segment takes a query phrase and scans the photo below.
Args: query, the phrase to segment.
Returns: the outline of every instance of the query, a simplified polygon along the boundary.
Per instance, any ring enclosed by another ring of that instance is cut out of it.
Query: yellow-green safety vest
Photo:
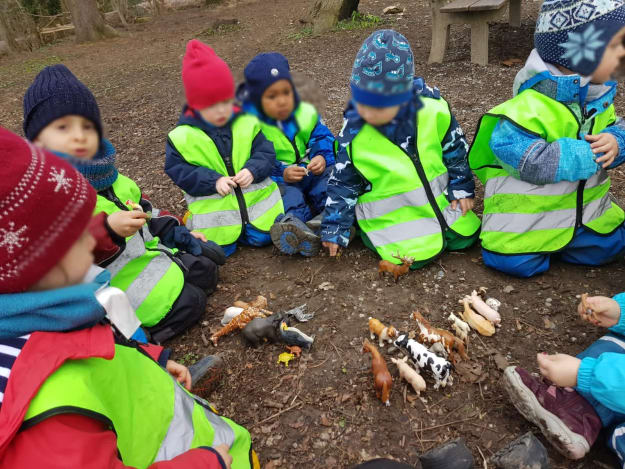
[[[406,152],[383,135],[373,126],[365,124],[347,149],[356,170],[371,184],[371,190],[358,197],[355,207],[358,224],[375,247],[381,258],[397,264],[402,262],[392,256],[397,253],[406,257],[412,257],[417,261],[431,260],[444,250],[444,232],[448,229],[462,237],[472,237],[479,229],[480,221],[471,210],[464,217],[459,207],[453,211],[446,195],[449,177],[447,170],[443,163],[441,143],[450,126],[451,116],[448,105],[444,99],[422,98],[423,106],[417,113],[417,156],[414,162]]]
[[[611,233],[623,223],[625,216],[622,209],[612,201],[609,193],[610,179],[606,171],[602,169],[586,180],[572,182],[566,181],[541,185],[532,184],[512,177],[501,166],[489,146],[491,135],[499,119],[506,119],[527,132],[550,143],[560,138],[581,139],[580,124],[574,114],[563,104],[532,89],[527,89],[512,99],[493,108],[481,118],[476,136],[469,154],[470,166],[485,186],[483,223],[481,238],[483,248],[496,253],[507,254],[527,254],[555,252],[562,249],[573,239],[576,228],[582,226],[596,233],[604,235]],[[602,112],[594,116],[591,131],[594,135],[616,121],[613,104]]]
[[[133,308],[142,324],[149,327],[157,324],[169,312],[184,286],[184,273],[172,258],[174,251],[161,244],[158,237],[153,237],[145,224],[138,232],[127,238],[125,248],[117,258],[105,267],[111,274],[111,285],[125,291]],[[134,181],[120,173],[111,188],[117,200],[110,200],[99,193],[94,213],[105,212],[109,214],[122,210],[127,199],[139,204],[141,191]]]
[[[93,358],[67,361],[46,379],[31,402],[24,418],[23,428],[33,425],[49,417],[64,413],[80,414],[103,421],[116,433],[119,455],[125,465],[144,469],[154,462],[169,460],[191,449],[203,446],[228,445],[233,458],[232,469],[249,469],[255,467],[249,431],[228,419],[217,415],[207,402],[185,390],[169,373],[144,354],[131,347],[116,345],[113,359]]]
[[[185,224],[191,230],[202,232],[209,239],[221,245],[227,245],[235,242],[241,234],[244,225],[249,223],[256,229],[263,232],[268,232],[276,217],[284,211],[281,195],[277,184],[268,178],[258,183],[254,183],[244,189],[235,186],[232,192],[224,197],[217,193],[207,196],[192,196],[185,193],[189,214]],[[232,124],[232,156],[220,154],[218,148],[209,136],[199,128],[188,125],[180,125],[169,133],[169,139],[183,158],[190,164],[209,168],[225,176],[233,176],[242,169],[250,156],[253,141],[260,130],[259,120],[252,116],[243,114],[237,116]]]

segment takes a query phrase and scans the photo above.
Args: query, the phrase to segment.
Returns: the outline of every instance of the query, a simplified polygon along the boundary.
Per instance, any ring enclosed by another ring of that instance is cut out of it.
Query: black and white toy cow
[[[447,384],[452,385],[453,379],[451,374],[452,366],[446,359],[442,358],[431,352],[427,348],[417,341],[408,338],[407,334],[400,334],[394,342],[395,346],[407,352],[413,363],[421,369],[425,369],[431,373],[435,379],[434,389],[447,386]]]

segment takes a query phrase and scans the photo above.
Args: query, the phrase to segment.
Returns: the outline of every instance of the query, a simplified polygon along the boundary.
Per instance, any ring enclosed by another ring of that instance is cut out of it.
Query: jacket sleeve
[[[449,176],[448,191],[447,197],[449,201],[466,198],[473,198],[475,195],[475,185],[472,173],[468,164],[467,153],[469,147],[463,132],[460,126],[453,115],[452,117],[449,128],[441,143],[443,154],[443,161],[448,171]]]
[[[330,166],[335,164],[334,153],[334,145],[335,137],[323,122],[320,116],[316,125],[311,134],[308,144],[310,158],[318,155],[322,155],[326,161],[326,166]]]
[[[168,138],[166,146],[165,172],[177,186],[187,193],[193,196],[207,196],[217,193],[216,186],[216,181],[224,175],[206,167],[193,165],[186,161]]]
[[[175,248],[176,247],[173,241],[173,230],[181,225],[181,220],[177,217],[165,210],[161,210],[153,207],[150,200],[142,196],[140,203],[144,212],[151,212],[151,217],[147,222],[147,226],[152,236],[156,237],[158,236],[165,245],[171,248]],[[167,241],[171,239],[171,243]]]
[[[528,133],[506,120],[500,119],[492,133],[489,143],[491,149],[504,169],[512,176],[523,181],[539,185],[567,181],[573,182],[589,178],[599,170],[599,166],[595,162],[595,157],[590,148],[590,142],[568,138],[561,138],[549,143],[542,139]]]
[[[125,239],[116,234],[109,225],[107,219],[107,213],[101,212],[92,218],[88,226],[89,233],[96,239],[96,246],[94,250],[94,263],[99,264],[115,256],[125,245]]]
[[[168,360],[170,359],[171,349],[165,348],[161,346],[153,344],[139,344],[139,347],[155,361],[165,368]]]
[[[619,149],[618,153],[614,161],[607,169],[612,169],[618,167],[625,162],[625,120],[619,117],[618,117],[615,123],[601,131],[600,133],[608,133],[612,135],[616,138]]]
[[[35,425],[20,432],[15,436],[0,463],[4,467],[20,468],[51,467],[62,467],[68,469],[129,469],[133,466],[126,466],[119,458],[115,433],[98,420],[77,414],[62,414],[50,417]],[[148,469],[225,469],[225,465],[218,453],[209,448],[197,448],[188,451],[170,460],[151,464]]]
[[[246,168],[251,172],[254,177],[254,183],[260,182],[271,176],[276,160],[276,156],[273,143],[268,140],[267,139],[262,132],[258,132],[252,143],[251,153],[250,157],[243,167]]]

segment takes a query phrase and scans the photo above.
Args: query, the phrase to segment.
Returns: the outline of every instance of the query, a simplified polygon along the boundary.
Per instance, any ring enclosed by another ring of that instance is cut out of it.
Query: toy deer
[[[406,380],[413,388],[417,395],[420,395],[420,392],[426,390],[426,384],[424,380],[420,374],[412,367],[407,364],[408,356],[404,356],[404,358],[402,359],[391,358],[391,361],[396,364],[400,375],[400,378]]]
[[[398,265],[386,260],[382,260],[379,262],[379,266],[378,270],[379,278],[383,278],[384,272],[392,273],[396,284],[399,277],[405,275],[414,261],[414,258],[400,256],[399,252],[391,257],[401,260],[402,264]]]
[[[374,386],[377,398],[387,406],[390,406],[389,398],[392,385],[392,378],[389,372],[385,361],[375,346],[365,339],[362,350],[363,354],[367,352],[371,353],[372,359],[372,371],[374,378]]]
[[[384,347],[384,342],[385,340],[391,343],[397,337],[398,333],[396,329],[392,325],[387,327],[381,322],[375,318],[369,317],[369,328],[372,341],[377,334],[378,337],[379,347]]]
[[[433,327],[419,312],[412,312],[411,317],[418,323],[420,330],[419,337],[422,342],[426,342],[431,344],[440,341],[447,351],[450,359],[453,364],[456,364],[458,360],[457,356],[459,355],[463,360],[469,360],[463,341],[453,335],[453,334],[446,330]]]

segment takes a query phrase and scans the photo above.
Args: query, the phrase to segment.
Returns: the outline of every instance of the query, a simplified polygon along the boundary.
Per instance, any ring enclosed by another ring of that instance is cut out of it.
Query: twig
[[[342,350],[339,349],[334,343],[330,341],[329,343],[334,347],[336,353],[340,360],[341,356]]]
[[[323,265],[316,270],[317,271],[312,272],[310,277],[309,284],[312,284],[313,280],[316,275],[317,274],[322,270],[324,266]]]
[[[306,367],[309,369],[315,368],[321,366],[326,363],[329,359],[329,357],[322,362],[318,364]]]
[[[483,467],[484,469],[488,469],[488,467],[486,459],[484,456],[484,455],[478,445],[477,448],[483,460]]]
[[[421,431],[426,431],[438,428],[449,426],[455,424],[464,422],[475,418],[478,416],[473,416],[463,419],[457,420],[450,422],[433,426],[429,427],[422,428]]]
[[[273,419],[286,412],[300,406],[303,403],[299,402],[298,403],[293,405],[274,414],[260,421],[255,423],[248,426],[248,429],[250,429],[261,424]]]

